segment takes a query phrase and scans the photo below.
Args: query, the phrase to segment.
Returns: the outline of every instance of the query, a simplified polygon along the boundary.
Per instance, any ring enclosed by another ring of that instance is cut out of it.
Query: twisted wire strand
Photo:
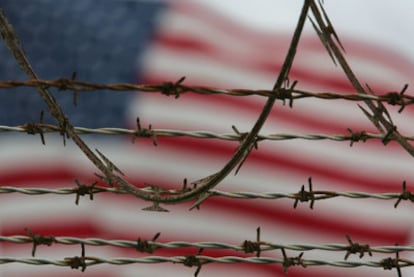
[[[277,94],[276,98],[283,100],[289,99],[290,100],[307,98],[311,97],[320,99],[331,100],[340,99],[354,101],[372,100],[377,101],[386,102],[392,105],[399,105],[404,106],[414,103],[414,97],[396,92],[390,92],[380,95],[365,95],[350,93],[343,94],[330,92],[311,92],[294,89],[279,89],[279,91],[265,90],[235,89],[227,89],[199,86],[190,86],[181,84],[185,80],[182,78],[177,82],[166,82],[158,84],[136,84],[126,83],[100,84],[75,80],[64,78],[53,80],[39,80],[41,79],[18,81],[19,80],[4,81],[0,81],[0,89],[5,89],[19,87],[36,87],[40,85],[47,88],[54,87],[60,90],[71,90],[77,92],[81,92],[101,90],[124,91],[135,91],[153,93],[161,93],[167,95],[174,95],[177,97],[184,93],[189,92],[208,95],[211,94],[221,94],[233,96],[249,96],[256,95],[266,97],[273,96]]]
[[[220,242],[209,242],[211,241],[199,242],[173,241],[169,242],[146,241],[144,242],[154,249],[176,249],[185,248],[227,250],[245,252],[245,249],[242,244],[238,245]],[[262,241],[259,242],[261,251],[269,251],[281,249],[296,251],[307,251],[318,250],[334,252],[348,252],[350,245],[348,244],[335,243],[327,244],[285,244]],[[137,240],[109,240],[101,238],[89,238],[67,237],[53,237],[55,243],[67,245],[73,245],[82,244],[92,246],[108,246],[124,248],[130,248],[137,249]],[[370,252],[383,253],[394,253],[404,251],[414,252],[414,245],[396,246],[398,245],[388,246],[375,246],[369,247]],[[16,235],[11,236],[0,236],[0,242],[5,242],[18,244],[31,243],[33,242],[33,238],[28,236]]]
[[[184,136],[188,137],[204,139],[211,139],[211,138],[230,141],[242,141],[244,133],[220,133],[222,134],[206,131],[185,131],[169,129],[145,129],[146,133],[141,130],[120,128],[95,128],[75,127],[75,131],[79,134],[119,135],[133,135],[137,137],[147,137],[151,136],[160,137],[180,137]],[[375,139],[383,140],[387,134],[373,133],[369,133],[364,131],[360,132],[359,131],[360,137],[355,137],[353,132],[349,130],[350,134],[335,134],[331,135],[325,134],[289,134],[281,133],[264,135],[260,133],[257,137],[257,141],[266,140],[271,140],[275,141],[296,139],[313,140],[353,141]],[[30,127],[27,125],[11,126],[0,125],[0,132],[22,132],[26,133],[30,132]],[[52,133],[61,132],[60,126],[39,123],[34,125],[40,128],[43,133]],[[414,140],[414,136],[404,136],[408,140]]]
[[[91,257],[87,256],[85,259],[86,266],[90,266],[100,264],[123,265],[134,264],[144,264],[169,263],[179,263],[183,264],[186,262],[187,256],[176,256],[172,257],[158,256],[149,256],[141,258],[126,258],[122,257],[114,258],[109,258]],[[219,263],[230,264],[241,263],[264,264],[285,264],[285,259],[272,258],[268,257],[246,257],[230,256],[214,257],[198,255],[193,257],[204,263]],[[326,266],[346,268],[365,267],[384,268],[384,261],[331,261],[312,259],[301,259],[300,265],[305,266]],[[70,266],[70,258],[66,258],[66,260],[54,260],[39,258],[26,258],[0,257],[0,264],[15,263],[34,265],[41,265]],[[406,259],[398,259],[398,267],[414,266],[414,261]]]
[[[399,199],[401,197],[401,193],[379,193],[357,192],[346,192],[324,191],[313,191],[314,199],[319,200],[341,197],[355,199],[365,199],[369,198],[383,200]],[[228,192],[214,189],[207,192],[211,196],[219,196],[240,199],[265,199],[269,200],[284,199],[298,199],[298,193],[260,192],[262,193],[252,192]],[[37,195],[52,194],[63,195],[78,194],[78,188],[60,188],[56,189],[29,187],[24,187],[0,186],[0,194],[13,193],[19,193],[29,195]],[[100,193],[104,192],[122,194],[127,194],[123,191],[121,189],[96,186],[92,188],[91,194]],[[163,193],[178,194],[179,190],[167,190]],[[146,187],[142,189],[148,192],[152,191],[152,187]]]

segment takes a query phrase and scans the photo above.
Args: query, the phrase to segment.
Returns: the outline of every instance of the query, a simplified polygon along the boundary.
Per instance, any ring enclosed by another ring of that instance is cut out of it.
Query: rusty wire
[[[235,89],[229,89],[199,86],[190,86],[182,84],[183,79],[180,83],[166,82],[159,84],[139,84],[125,83],[103,84],[94,83],[63,78],[52,80],[44,80],[36,79],[20,81],[16,80],[0,81],[0,89],[7,89],[19,87],[36,87],[40,85],[48,88],[53,87],[61,91],[66,90],[80,92],[87,92],[103,90],[116,91],[134,91],[152,93],[161,93],[168,96],[173,95],[177,98],[181,95],[188,92],[205,95],[219,94],[231,96],[250,96],[255,95],[265,97],[275,95],[275,91],[269,90]],[[363,95],[350,92],[346,93],[322,92],[313,92],[295,89],[280,88],[276,93],[276,98],[280,100],[292,100],[310,98],[314,98],[326,100],[341,100],[358,101],[373,100],[387,103],[391,105],[406,106],[414,103],[414,96],[403,94],[407,88],[407,85],[404,85],[403,89],[399,92],[394,91],[376,95]]]

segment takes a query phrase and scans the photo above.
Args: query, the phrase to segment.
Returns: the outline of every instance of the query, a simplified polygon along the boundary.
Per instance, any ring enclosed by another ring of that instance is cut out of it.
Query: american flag
[[[1,7],[12,23],[36,72],[43,79],[69,78],[75,70],[78,79],[98,83],[130,82],[152,84],[176,81],[185,76],[184,84],[224,88],[271,89],[282,66],[303,1],[256,1],[254,6],[247,1],[56,1],[2,0]],[[412,245],[410,203],[403,201],[395,210],[393,201],[337,198],[315,202],[313,210],[304,202],[293,209],[293,200],[239,200],[217,197],[207,199],[198,210],[188,210],[192,203],[167,206],[169,213],[156,213],[141,210],[151,204],[127,195],[96,194],[93,201],[81,196],[79,206],[74,204],[75,196],[44,195],[30,196],[15,193],[0,195],[0,232],[2,236],[25,235],[26,227],[36,234],[111,239],[151,239],[156,233],[162,232],[157,241],[219,242],[240,245],[246,240],[255,240],[256,228],[260,226],[262,241],[284,244],[305,243],[312,244],[347,243],[347,234],[356,242],[378,245]],[[314,190],[361,191],[370,193],[401,192],[402,181],[406,180],[408,189],[412,188],[412,158],[395,141],[383,146],[380,140],[355,143],[331,141],[294,140],[260,141],[257,150],[252,151],[238,174],[228,176],[216,189],[228,191],[296,193],[312,177]],[[267,99],[257,96],[239,97],[185,93],[177,99],[160,94],[115,92],[79,93],[77,106],[73,106],[71,93],[55,91],[56,96],[73,125],[87,127],[113,127],[136,128],[135,121],[138,116],[143,127],[189,131],[199,130],[231,134],[233,124],[241,132],[248,132],[254,124]],[[369,84],[376,93],[399,91],[414,73],[414,55],[407,46],[411,38],[395,39],[395,32],[402,32],[410,19],[393,15],[398,21],[393,24],[383,21],[390,8],[385,4],[363,3],[354,11],[349,1],[340,4],[326,3],[326,8],[346,50],[346,57],[361,82]],[[184,178],[193,181],[217,172],[234,153],[239,143],[214,139],[178,138],[157,138],[158,146],[154,147],[151,139],[139,139],[131,144],[130,137],[83,135],[88,145],[101,151],[120,168],[131,182],[139,186],[149,183],[176,188],[182,184]],[[74,179],[93,184],[97,170],[71,140],[64,148],[60,135],[45,134],[46,146],[42,145],[39,136],[13,133],[0,133],[0,186],[56,188],[75,187]],[[307,99],[293,101],[292,109],[278,100],[260,134],[348,134],[347,130],[377,132],[354,101]],[[333,64],[308,21],[290,75],[290,81],[298,80],[296,88],[318,92],[355,93],[341,69]],[[67,268],[13,264],[0,265],[1,276],[141,276],[193,276],[195,269],[179,264],[99,265],[88,267],[85,272]],[[35,89],[19,89],[0,91],[0,125],[16,125],[39,121],[39,112],[46,109]],[[225,264],[212,263],[202,267],[200,276],[277,276],[285,274],[281,265]],[[306,268],[289,267],[289,276],[384,276],[391,272],[365,267],[350,269],[319,266]],[[0,80],[26,79],[4,44],[0,44]],[[80,255],[80,246],[54,245],[37,247],[36,258],[59,259]],[[102,246],[86,246],[86,255],[102,257],[142,257],[147,254],[128,249]],[[399,107],[390,106],[389,110],[400,133],[410,135],[412,131],[410,119],[413,109],[407,106],[401,115],[397,113]],[[0,243],[0,257],[31,257],[31,245]],[[344,259],[344,252],[305,251],[304,258],[340,261]],[[194,249],[157,250],[154,255],[195,255]],[[232,251],[206,249],[202,254],[216,256],[235,255]],[[282,258],[280,250],[261,253],[265,257]],[[390,255],[375,254],[363,260],[380,260]],[[361,261],[357,255],[351,255],[350,260]],[[398,7],[403,13],[410,8]],[[410,253],[400,254],[409,259]],[[298,253],[287,251],[290,256]]]

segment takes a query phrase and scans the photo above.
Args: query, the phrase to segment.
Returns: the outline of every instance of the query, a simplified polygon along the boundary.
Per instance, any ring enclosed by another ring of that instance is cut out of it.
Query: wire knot
[[[32,253],[32,257],[34,257],[36,252],[37,246],[40,245],[44,245],[51,246],[53,242],[56,242],[56,240],[54,236],[44,236],[35,234],[27,228],[24,229],[26,233],[32,240],[33,244]]]
[[[310,206],[311,209],[313,209],[315,198],[315,194],[312,189],[312,180],[310,176],[308,179],[308,181],[309,191],[306,191],[304,185],[302,185],[301,190],[297,193],[294,194],[295,201],[293,207],[296,209],[298,202],[306,202],[311,201]]]
[[[349,245],[347,248],[347,252],[344,258],[346,261],[350,255],[350,254],[354,254],[359,253],[359,258],[361,258],[363,257],[365,252],[366,252],[370,255],[368,256],[372,256],[372,253],[369,245],[368,244],[360,245],[362,244],[352,242],[352,241],[349,235],[347,233],[346,237],[349,243]]]
[[[160,231],[159,233],[158,231],[152,239],[150,244],[147,240],[141,240],[141,238],[138,238],[136,247],[135,247],[137,251],[144,252],[152,254],[157,248],[156,246],[152,245],[153,241],[154,243],[160,235]]]
[[[282,100],[284,106],[287,98],[289,101],[289,107],[292,108],[293,106],[293,96],[292,94],[295,87],[298,82],[297,80],[293,81],[293,82],[291,85],[289,78],[286,78],[284,82],[284,87],[286,88],[280,88],[280,89],[276,91],[276,98]]]
[[[43,123],[44,111],[41,111],[40,114],[40,118],[39,123],[27,123],[24,125],[23,126],[27,134],[35,135],[36,134],[40,134],[42,144],[45,145],[44,131],[43,131],[42,127],[41,127]]]
[[[402,186],[402,193],[400,194],[398,199],[396,203],[394,204],[394,208],[397,208],[401,200],[411,200],[409,201],[414,202],[414,194],[406,189],[406,182],[404,179]]]
[[[175,99],[179,98],[180,94],[184,91],[182,85],[181,87],[181,83],[185,80],[186,77],[184,76],[174,83],[172,82],[167,82],[162,84],[160,88],[161,93],[168,96],[173,95],[175,95]]]
[[[298,256],[294,257],[287,257],[286,253],[283,247],[281,249],[283,256],[283,262],[282,264],[284,273],[287,274],[288,274],[288,268],[294,266],[301,266],[304,268],[306,268],[306,264],[305,266],[304,261],[302,258],[304,252],[301,252]]]
[[[380,263],[384,270],[391,270],[394,268],[398,269],[397,270],[398,277],[401,277],[401,270],[399,262],[400,262],[399,254],[399,250],[396,250],[396,258],[392,258],[390,257],[383,259]],[[398,246],[398,244],[395,245]]]
[[[78,205],[80,196],[90,195],[89,196],[90,200],[93,200],[93,195],[95,191],[95,188],[98,182],[96,181],[92,184],[91,185],[81,184],[79,180],[75,179],[75,182],[77,186],[78,187],[73,190],[76,191],[76,197],[75,204]]]
[[[243,249],[245,253],[252,253],[256,252],[256,257],[260,257],[261,251],[260,231],[260,227],[259,227],[256,229],[257,233],[256,241],[245,240],[242,245]]]
[[[81,245],[82,250],[81,255],[81,257],[78,256],[66,258],[64,259],[68,266],[70,266],[72,269],[76,269],[81,268],[82,273],[83,272],[85,271],[87,266],[86,261],[87,258],[85,256],[85,247],[83,242]]]
[[[60,91],[66,90],[70,89],[70,88],[72,85],[72,81],[66,78],[61,78],[56,81],[57,90],[58,89]]]
[[[198,256],[202,253],[203,249],[204,248],[200,248],[196,255],[189,255],[184,259],[183,264],[188,267],[190,267],[197,266],[197,270],[195,271],[194,276],[197,277],[200,271],[202,266],[207,263],[202,261],[196,256]]]
[[[136,139],[139,137],[143,137],[147,138],[152,137],[153,139],[153,145],[156,146],[158,145],[157,140],[156,133],[152,130],[152,126],[153,125],[149,124],[148,128],[142,128],[139,117],[136,118],[137,129],[132,139],[132,142],[135,143]]]
[[[366,141],[368,138],[368,136],[365,130],[358,132],[354,132],[352,129],[348,128],[347,129],[350,134],[350,138],[349,136],[350,142],[350,147],[352,147],[354,142],[358,142],[361,141],[366,142]]]
[[[387,99],[387,103],[391,105],[399,105],[401,106],[399,110],[398,109],[398,113],[401,113],[404,109],[406,105],[406,103],[404,100],[404,94],[408,87],[408,84],[405,84],[400,92],[390,92],[384,95]]]

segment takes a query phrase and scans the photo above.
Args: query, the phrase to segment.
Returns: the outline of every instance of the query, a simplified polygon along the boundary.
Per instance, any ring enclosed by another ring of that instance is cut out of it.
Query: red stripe
[[[18,165],[10,167],[7,171],[0,172],[0,186],[32,187],[43,187],[47,188],[56,187],[62,187],[59,183],[73,182],[73,186],[76,187],[75,179],[79,179],[82,182],[86,182],[85,180],[91,181],[91,174],[87,175],[76,167],[67,165],[61,162],[59,163],[55,163],[48,165],[36,165],[32,163],[19,163]]]
[[[62,217],[62,221],[56,222],[48,221],[48,218],[42,218],[42,215],[39,215],[38,219],[36,224],[32,224],[29,226],[23,222],[14,223],[12,219],[6,220],[2,220],[2,224],[1,233],[3,236],[20,235],[27,235],[24,230],[26,227],[35,234],[38,234],[46,236],[52,235],[55,236],[66,236],[89,237],[93,237],[98,236],[103,233],[93,222],[93,220],[80,219],[72,220],[76,218],[76,217],[67,218],[65,221]]]

